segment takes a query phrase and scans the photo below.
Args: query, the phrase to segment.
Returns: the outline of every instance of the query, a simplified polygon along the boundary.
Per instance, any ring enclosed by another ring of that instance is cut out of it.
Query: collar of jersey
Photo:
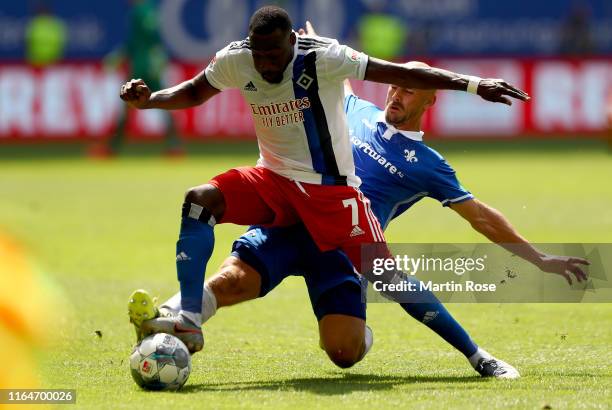
[[[385,119],[385,112],[381,110],[378,116],[376,122],[384,124],[387,128],[382,137],[388,140],[390,140],[392,136],[396,134],[400,134],[409,139],[417,141],[422,141],[424,133],[423,131],[408,131],[400,130],[396,128],[392,125],[387,123]]]

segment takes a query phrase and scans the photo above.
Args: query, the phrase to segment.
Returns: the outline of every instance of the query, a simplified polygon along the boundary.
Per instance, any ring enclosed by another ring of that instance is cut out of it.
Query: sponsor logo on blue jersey
[[[405,178],[403,172],[399,170],[396,166],[375,150],[369,143],[361,140],[353,135],[351,137],[351,141],[353,145],[366,154],[384,168],[392,175],[396,175],[401,178]]]

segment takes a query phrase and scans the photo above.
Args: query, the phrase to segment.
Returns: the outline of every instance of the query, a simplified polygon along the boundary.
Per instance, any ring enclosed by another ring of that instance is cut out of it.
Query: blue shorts
[[[319,250],[303,225],[296,225],[288,227],[277,227],[269,228],[253,227],[233,243],[232,254],[255,269],[261,276],[260,298],[264,296],[276,287],[288,276],[302,276],[305,280],[313,310],[318,320],[328,314],[343,314],[365,319],[365,300],[362,296],[361,281],[354,272],[353,267],[347,256],[342,251],[331,251],[323,252]]]

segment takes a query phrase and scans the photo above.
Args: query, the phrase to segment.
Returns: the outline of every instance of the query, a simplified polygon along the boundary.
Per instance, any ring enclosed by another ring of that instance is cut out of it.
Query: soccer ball
[[[185,384],[191,372],[191,357],[187,348],[182,341],[170,334],[158,333],[145,338],[135,347],[130,357],[130,367],[132,378],[142,388],[149,390],[177,390]]]

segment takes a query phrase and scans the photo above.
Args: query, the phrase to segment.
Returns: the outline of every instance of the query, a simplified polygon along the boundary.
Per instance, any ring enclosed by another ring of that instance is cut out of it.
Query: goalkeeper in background
[[[162,77],[167,64],[167,56],[159,34],[159,16],[154,0],[130,0],[132,5],[128,15],[128,33],[126,43],[106,57],[104,62],[106,67],[115,69],[126,62],[129,67],[129,78],[136,78],[144,80],[152,90],[158,90],[162,88]],[[127,105],[121,114],[116,131],[105,144],[93,146],[89,152],[91,156],[100,157],[107,157],[116,155],[124,143],[128,114]],[[165,154],[171,156],[180,156],[184,154],[184,149],[176,131],[175,125],[171,115],[167,111],[163,111],[165,126]]]

